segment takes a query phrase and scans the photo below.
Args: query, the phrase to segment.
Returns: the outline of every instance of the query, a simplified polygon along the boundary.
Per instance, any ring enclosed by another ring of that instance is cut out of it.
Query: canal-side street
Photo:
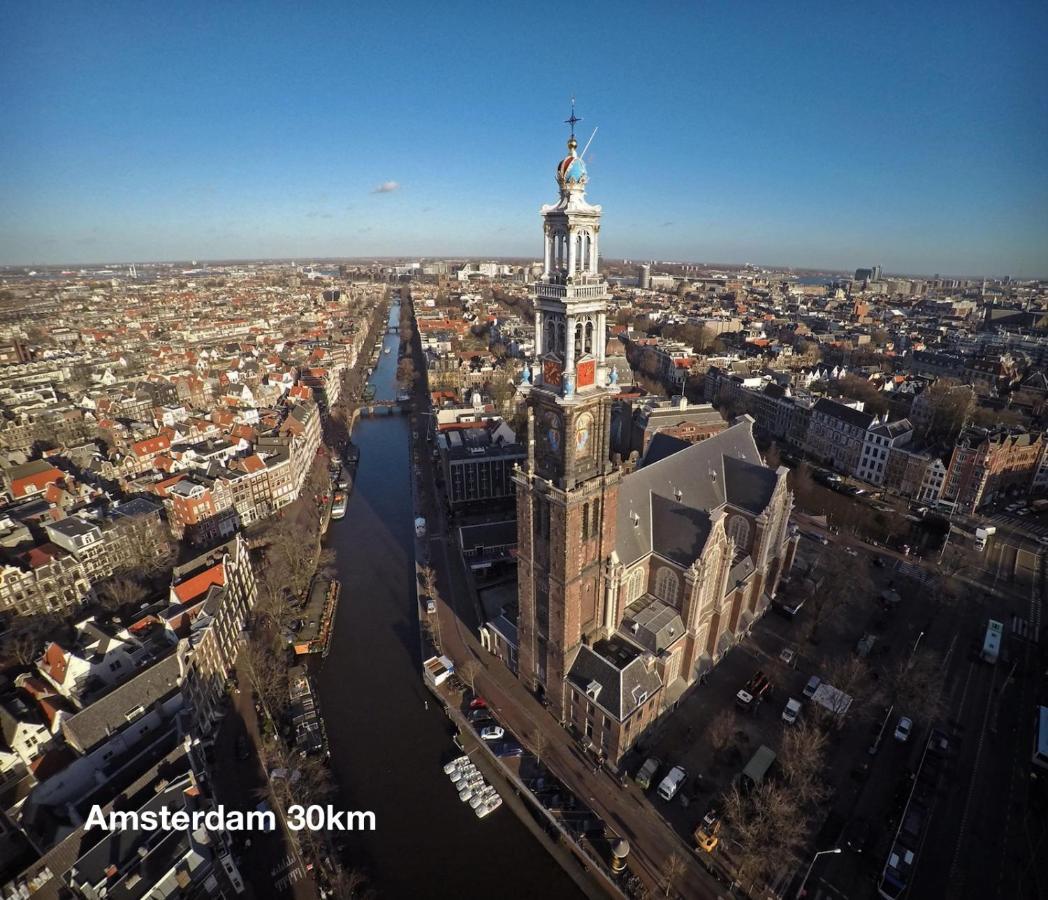
[[[346,518],[332,524],[326,543],[336,550],[338,575],[344,586],[329,656],[318,668],[317,679],[330,743],[332,764],[344,808],[375,811],[378,827],[375,833],[349,835],[345,843],[347,866],[364,871],[380,897],[467,897],[493,894],[502,897],[579,897],[577,888],[507,807],[481,821],[457,796],[441,767],[455,752],[450,723],[421,683],[417,616],[413,580],[413,535],[409,453],[409,418],[395,415],[360,420],[353,431],[353,441],[360,450],[360,462]],[[398,335],[388,333],[384,340],[391,353],[381,355],[372,380],[378,401],[395,399]],[[389,323],[399,322],[399,305],[392,305]]]

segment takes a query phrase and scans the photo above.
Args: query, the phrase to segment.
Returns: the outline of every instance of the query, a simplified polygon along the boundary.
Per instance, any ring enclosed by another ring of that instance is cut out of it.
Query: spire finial
[[[565,120],[565,123],[569,124],[571,128],[571,137],[574,141],[575,135],[575,125],[583,119],[575,115],[575,99],[574,95],[571,99],[571,115],[569,119]]]

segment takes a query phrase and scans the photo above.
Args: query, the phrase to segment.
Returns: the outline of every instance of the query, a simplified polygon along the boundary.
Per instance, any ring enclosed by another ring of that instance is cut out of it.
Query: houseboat
[[[302,611],[301,625],[297,630],[292,641],[294,650],[297,655],[320,654],[327,656],[340,597],[341,586],[339,581],[317,577],[313,582],[305,606]]]
[[[289,713],[293,728],[295,749],[305,755],[329,755],[326,733],[312,682],[304,666],[295,666],[288,670],[290,706]]]

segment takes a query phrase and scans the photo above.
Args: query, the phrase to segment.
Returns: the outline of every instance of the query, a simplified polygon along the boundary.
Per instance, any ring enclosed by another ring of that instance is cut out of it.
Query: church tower
[[[528,406],[529,453],[526,467],[516,472],[518,541],[518,676],[546,699],[563,721],[565,697],[564,676],[580,645],[603,635],[616,624],[605,621],[607,585],[605,566],[614,549],[618,472],[610,460],[611,401],[617,392],[615,372],[610,373],[605,362],[608,290],[598,266],[601,207],[586,202],[587,170],[578,153],[573,108],[568,152],[556,168],[559,202],[543,207],[544,273],[534,287],[535,357],[523,384]]]

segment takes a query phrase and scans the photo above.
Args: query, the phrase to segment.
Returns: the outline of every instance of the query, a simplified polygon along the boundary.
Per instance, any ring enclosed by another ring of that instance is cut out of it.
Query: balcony
[[[538,283],[535,287],[535,295],[537,299],[544,299],[561,301],[576,300],[602,299],[607,297],[607,285],[602,281],[594,284],[574,284]]]

